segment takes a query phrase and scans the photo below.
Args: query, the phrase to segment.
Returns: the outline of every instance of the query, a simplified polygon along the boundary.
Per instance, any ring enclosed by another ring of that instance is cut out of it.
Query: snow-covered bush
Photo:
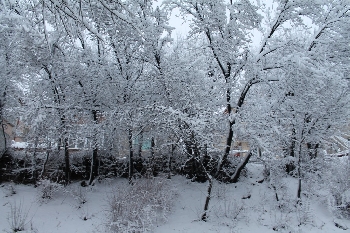
[[[168,180],[159,178],[153,178],[151,179],[140,179],[133,185],[124,184],[126,185],[117,189],[119,190],[114,190],[112,195],[108,196],[108,208],[107,212],[108,222],[106,227],[108,232],[152,232],[153,224],[167,220],[167,215],[170,210],[174,195],[174,191],[172,190]]]
[[[72,185],[72,186],[66,188],[65,191],[67,194],[72,196],[76,202],[76,206],[78,210],[79,209],[88,201],[87,198],[88,187],[75,186]]]
[[[302,205],[297,205],[297,210],[296,212],[297,216],[298,226],[302,225],[313,224],[314,220],[313,221],[314,217],[311,210],[310,201],[309,199],[304,199],[302,203]]]
[[[219,183],[215,183],[213,190],[214,196],[215,197],[219,199],[220,200],[225,200],[227,199],[228,191],[229,187],[228,184],[221,183],[217,182]]]
[[[233,221],[237,221],[240,218],[244,218],[245,216],[244,212],[246,209],[243,202],[239,203],[235,200],[233,199],[225,198],[217,203],[213,210],[214,213],[217,218],[228,218]]]
[[[85,205],[86,206],[81,206],[83,207],[79,208],[79,218],[85,221],[87,221],[87,220],[92,218],[94,216],[90,213],[89,208],[89,207]]]
[[[274,193],[274,200],[276,200],[276,206],[280,210],[284,212],[289,212],[293,210],[295,204],[294,199],[291,195],[291,193],[289,189],[288,190],[288,185],[289,179],[293,179],[292,178],[288,176],[285,170],[287,164],[285,160],[282,159],[280,160],[271,161],[271,165],[269,175],[269,182],[271,189]]]
[[[248,219],[246,213],[248,207],[243,200],[236,200],[234,197],[234,193],[231,192],[230,188],[231,184],[227,184],[218,182],[215,182],[213,186],[212,198],[214,199],[211,201],[216,203],[209,208],[209,219],[212,221],[218,221],[219,223],[228,227],[233,231],[239,221],[247,221]],[[250,198],[250,192],[248,189],[245,196],[243,194],[242,199]],[[203,211],[202,207],[197,215],[202,217]]]
[[[350,175],[350,161],[348,161],[348,158],[335,158],[329,164],[327,180],[330,195],[328,199],[328,203],[330,210],[334,213],[336,217],[341,218],[346,218],[350,219]]]
[[[23,204],[21,201],[17,206],[17,203],[15,201],[12,205],[10,202],[10,212],[8,215],[8,219],[7,217],[10,226],[11,232],[17,232],[25,230],[25,225],[29,223],[28,218],[28,216],[29,210],[24,209]]]
[[[15,195],[17,192],[15,184],[12,182],[10,183],[9,184],[5,186],[5,191],[6,189],[5,193],[5,197],[9,197]]]
[[[341,197],[342,201],[342,205],[339,208],[343,214],[346,218],[350,219],[350,188],[349,188],[344,192],[342,193]]]
[[[44,203],[54,198],[54,196],[57,192],[63,188],[63,185],[59,184],[60,183],[53,182],[47,179],[43,179],[38,182],[37,193],[38,197],[38,201],[41,203]]]

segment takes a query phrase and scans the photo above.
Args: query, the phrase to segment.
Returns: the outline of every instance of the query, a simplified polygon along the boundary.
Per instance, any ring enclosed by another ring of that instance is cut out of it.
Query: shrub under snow
[[[138,179],[134,185],[125,184],[125,186],[113,191],[112,195],[108,196],[108,207],[107,214],[108,218],[107,231],[110,232],[151,232],[154,224],[165,221],[167,219],[167,215],[170,210],[174,195],[174,192],[170,185],[170,181],[165,179],[157,178],[150,179]]]
[[[330,163],[328,171],[329,187],[330,194],[328,203],[330,208],[335,215],[340,218],[345,218],[350,219],[350,177],[349,179],[350,171],[350,161],[348,161],[348,158],[340,158],[336,159]]]
[[[55,194],[64,187],[60,184],[59,183],[53,182],[47,179],[43,179],[38,182],[38,189],[37,193],[38,197],[38,201],[41,203],[47,202],[49,200],[53,199]]]

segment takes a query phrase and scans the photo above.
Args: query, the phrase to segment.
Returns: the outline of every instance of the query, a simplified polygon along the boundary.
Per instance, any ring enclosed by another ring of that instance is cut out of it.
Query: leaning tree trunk
[[[207,213],[209,208],[209,204],[211,197],[212,187],[213,185],[212,178],[207,171],[206,173],[208,181],[208,186],[207,195],[204,208],[204,211],[201,217],[202,222],[203,221],[207,221],[208,215]]]
[[[211,195],[213,184],[213,179],[212,177],[206,169],[199,157],[196,158],[197,161],[201,166],[208,180],[208,185],[207,194],[204,207],[204,211],[201,217],[202,222],[203,221],[207,221],[208,215],[209,203],[211,199]]]
[[[231,183],[235,183],[239,181],[238,180],[240,176],[241,172],[244,168],[248,162],[250,158],[252,155],[252,154],[251,150],[250,150],[247,155],[246,155],[241,163],[240,163],[236,169],[235,173],[231,176],[230,181]]]
[[[216,177],[217,179],[220,175],[220,174],[222,171],[223,166],[227,160],[229,154],[231,149],[231,145],[233,140],[233,128],[234,122],[229,122],[229,132],[226,141],[226,145],[224,155],[221,160],[218,164],[218,168],[217,170]]]
[[[208,184],[207,195],[204,208],[204,211],[201,217],[202,222],[203,221],[206,221],[208,216],[207,217],[207,212],[209,208],[209,204],[211,197],[212,188],[213,184],[212,179],[213,179],[212,177],[206,169],[206,167],[201,160],[200,163],[205,173],[208,180]],[[208,156],[207,151],[207,144],[205,144],[204,147],[204,156],[202,157],[206,158]]]
[[[233,127],[236,123],[235,119],[233,119],[229,121],[229,133],[227,137],[226,144],[225,152],[221,160],[219,161],[218,168],[217,172],[215,176],[217,179],[223,173],[222,169],[224,165],[227,161],[228,155],[229,155],[233,139]],[[247,82],[244,88],[241,93],[237,103],[237,108],[235,111],[236,115],[237,114],[239,110],[243,105],[247,94],[251,87],[255,84],[261,82],[260,78],[254,77]],[[228,88],[226,93],[227,103],[227,113],[230,114],[233,112],[230,102],[230,91]],[[246,161],[241,168],[242,170],[244,167],[248,162],[251,156],[247,156],[249,157],[244,161]],[[236,175],[238,175],[237,179],[239,178],[240,172]]]

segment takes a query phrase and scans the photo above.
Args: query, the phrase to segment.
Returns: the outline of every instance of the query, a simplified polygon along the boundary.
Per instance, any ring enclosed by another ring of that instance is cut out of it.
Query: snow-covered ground
[[[176,232],[180,233],[243,232],[348,232],[338,227],[350,228],[350,221],[335,219],[328,210],[324,200],[313,197],[304,202],[302,207],[295,207],[295,198],[297,181],[292,178],[284,178],[281,182],[286,185],[286,190],[280,197],[280,203],[276,201],[274,189],[265,181],[258,183],[263,180],[262,171],[262,166],[257,164],[248,164],[247,177],[236,184],[221,184],[214,182],[212,197],[210,204],[209,218],[207,222],[199,221],[203,209],[206,196],[207,184],[191,182],[183,177],[175,176],[170,180],[167,189],[176,189],[173,201],[173,207],[167,215],[167,222],[159,221],[154,223],[152,232],[157,233]],[[11,207],[22,205],[23,214],[28,214],[25,227],[27,232],[50,233],[62,232],[69,233],[105,232],[105,227],[108,221],[108,199],[113,192],[124,189],[127,184],[127,179],[116,179],[97,183],[94,187],[82,188],[79,183],[72,184],[65,189],[60,189],[54,194],[53,199],[43,202],[39,195],[39,188],[23,185],[14,185],[14,190],[9,183],[2,184],[0,188],[0,231],[11,232]],[[13,189],[17,194],[11,194]]]

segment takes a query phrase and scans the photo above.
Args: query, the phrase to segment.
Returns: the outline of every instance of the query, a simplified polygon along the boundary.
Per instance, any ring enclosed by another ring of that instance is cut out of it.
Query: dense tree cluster
[[[298,196],[300,200],[303,163],[310,163],[319,157],[326,140],[348,124],[349,115],[350,19],[350,5],[348,0],[275,0],[269,5],[260,1],[238,0],[167,0],[157,7],[154,0],[29,0],[3,0],[0,4],[0,122],[19,118],[29,129],[25,139],[33,145],[24,153],[30,157],[32,177],[28,178],[35,182],[42,178],[61,179],[68,184],[81,165],[85,166],[84,176],[90,186],[98,176],[102,176],[102,167],[109,165],[124,169],[132,184],[135,173],[155,175],[159,171],[167,172],[182,171],[195,180],[209,180],[208,206],[213,178],[227,182],[237,182],[242,170],[252,156],[256,156],[271,167],[276,157],[292,166],[299,181]],[[177,7],[183,17],[190,21],[191,31],[187,38],[174,40],[168,23],[171,11]],[[236,139],[248,141],[251,148],[238,164],[229,156]],[[253,32],[262,35],[259,48],[252,46]],[[81,161],[76,157],[80,153],[86,156]],[[73,147],[80,148],[80,152],[71,153]],[[128,162],[120,162],[124,156]],[[223,140],[223,149],[218,145]]]

